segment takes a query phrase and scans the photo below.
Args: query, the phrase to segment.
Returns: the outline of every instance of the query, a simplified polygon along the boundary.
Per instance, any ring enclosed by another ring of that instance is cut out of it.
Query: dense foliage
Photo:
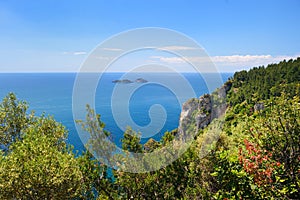
[[[123,158],[131,154],[112,155],[115,148],[109,140],[110,134],[105,130],[105,126],[99,115],[87,106],[87,119],[78,121],[84,131],[89,132],[91,137],[87,147],[97,158],[101,158],[100,162],[94,159],[89,152],[84,152],[79,156],[72,153],[72,149],[64,142],[68,131],[51,117],[42,116],[37,118],[33,113],[27,114],[27,103],[17,100],[14,94],[9,94],[0,105],[0,143],[2,151],[0,155],[0,199],[7,199],[155,199],[300,199],[300,92],[300,57],[296,60],[285,61],[265,67],[254,68],[249,71],[237,72],[226,84],[232,86],[227,95],[229,104],[224,118],[225,122],[218,142],[210,144],[207,148],[211,149],[206,157],[200,157],[204,141],[210,140],[212,127],[219,122],[216,118],[209,126],[199,131],[197,136],[187,151],[173,163],[156,171],[141,173],[131,173],[122,171],[122,162],[114,169],[107,168],[103,163],[113,162],[114,157]],[[148,153],[172,143],[177,134],[177,130],[166,132],[160,141],[150,140],[144,144],[140,144],[140,134],[128,127],[122,140],[122,147],[125,152]],[[191,128],[197,125],[190,124]]]
[[[2,151],[0,153],[0,199],[69,199],[77,197],[91,199],[89,198],[95,195],[91,193],[91,188],[95,185],[99,184],[101,180],[100,176],[102,171],[100,166],[97,166],[95,161],[87,153],[82,156],[77,157],[72,153],[72,149],[66,144],[67,132],[64,126],[56,121],[51,117],[42,116],[37,118],[33,113],[27,114],[27,104],[22,101],[18,101],[13,93],[9,93],[0,104],[0,144]]]
[[[244,102],[245,101],[250,104],[260,100],[265,100],[275,96],[279,96],[283,90],[290,96],[295,96],[297,91],[297,86],[300,82],[300,57],[295,60],[283,61],[277,64],[271,64],[266,67],[262,66],[253,68],[248,71],[243,70],[235,73],[233,79],[231,80],[233,88],[229,94],[230,100],[231,105],[236,105]]]

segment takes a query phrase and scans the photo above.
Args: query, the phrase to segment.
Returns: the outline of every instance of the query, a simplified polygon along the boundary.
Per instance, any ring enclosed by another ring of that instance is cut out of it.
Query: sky
[[[220,72],[231,72],[256,66],[279,62],[280,60],[300,57],[300,30],[299,26],[300,18],[300,0],[294,0],[125,0],[88,0],[84,1],[74,0],[0,0],[0,72],[77,72],[90,54],[100,43],[118,33],[133,29],[147,27],[157,27],[175,30],[193,39],[204,48]],[[172,65],[184,65],[175,55],[168,54],[156,55],[157,51],[152,54],[144,53],[123,59],[129,66],[135,63],[134,59],[145,59],[145,62],[161,62]],[[121,66],[114,69],[122,71]]]

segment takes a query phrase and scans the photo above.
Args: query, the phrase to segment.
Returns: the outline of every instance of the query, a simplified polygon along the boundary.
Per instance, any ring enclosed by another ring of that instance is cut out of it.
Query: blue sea
[[[94,99],[96,112],[101,115],[101,119],[106,125],[105,129],[110,132],[115,143],[119,146],[125,127],[119,127],[119,125],[125,126],[127,118],[120,122],[116,122],[116,115],[118,115],[118,110],[113,110],[111,106],[113,101],[118,108],[122,108],[122,98],[127,96],[125,91],[130,88],[138,88],[128,96],[131,98],[124,101],[128,109],[132,122],[141,127],[148,126],[151,122],[149,112],[154,104],[164,108],[166,119],[162,127],[158,127],[159,130],[150,135],[153,139],[159,140],[165,131],[170,131],[178,127],[179,117],[180,116],[182,100],[186,100],[193,97],[198,97],[216,88],[221,86],[220,82],[215,82],[218,84],[212,85],[217,74],[208,74],[203,75],[192,73],[183,73],[182,76],[192,88],[195,94],[192,95],[184,91],[179,91],[180,95],[175,91],[181,83],[179,82],[176,74],[156,73],[134,74],[132,77],[132,83],[114,83],[111,81],[122,79],[123,73],[103,73],[96,87]],[[29,111],[34,110],[37,115],[45,114],[54,116],[57,121],[62,123],[67,129],[69,133],[68,142],[73,145],[75,150],[81,151],[85,148],[78,134],[73,117],[72,108],[72,100],[74,85],[78,74],[74,73],[0,73],[0,97],[1,99],[10,92],[14,92],[20,100],[28,101],[29,107]],[[230,73],[223,73],[219,75],[223,83],[234,74]],[[160,113],[156,115],[154,111],[153,120],[159,122],[162,117]],[[120,95],[113,93],[116,87],[120,87],[124,94]],[[142,133],[142,143],[146,142],[150,137]],[[134,82],[138,78],[143,78],[149,82],[142,83]],[[163,84],[159,84],[159,80],[163,80],[170,85]],[[82,108],[82,117],[86,113]],[[82,102],[86,98],[82,95]],[[210,87],[206,86],[209,81]],[[88,83],[89,78],[86,75]]]

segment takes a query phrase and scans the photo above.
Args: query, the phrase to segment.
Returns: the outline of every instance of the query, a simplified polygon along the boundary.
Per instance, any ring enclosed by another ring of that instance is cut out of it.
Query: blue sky
[[[94,0],[45,0],[41,1],[33,0],[0,0],[0,72],[17,71],[77,71],[88,55],[99,43],[117,33],[131,29],[146,27],[159,27],[171,29],[181,32],[197,41],[208,53],[220,71],[234,71],[260,65],[300,56],[300,30],[299,26],[300,18],[300,0],[294,0],[153,0],[112,0],[108,1]],[[166,60],[172,64],[172,56]]]

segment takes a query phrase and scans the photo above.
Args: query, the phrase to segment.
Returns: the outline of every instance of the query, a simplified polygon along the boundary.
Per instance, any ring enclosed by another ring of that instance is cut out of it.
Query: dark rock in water
[[[122,83],[133,83],[133,81],[126,79],[125,79],[120,82]]]
[[[135,82],[128,79],[122,79],[120,80],[113,80],[112,83],[122,83],[125,84],[131,83]],[[139,78],[134,81],[137,83],[144,83],[148,82],[148,81],[142,78]]]
[[[144,83],[148,82],[148,81],[142,78],[139,78],[135,80],[135,82],[140,83]]]
[[[113,80],[112,83],[122,83],[126,84],[129,83],[133,83],[133,81],[126,79],[122,79],[124,80]]]
[[[113,80],[112,83],[120,83],[122,81],[120,80]]]

